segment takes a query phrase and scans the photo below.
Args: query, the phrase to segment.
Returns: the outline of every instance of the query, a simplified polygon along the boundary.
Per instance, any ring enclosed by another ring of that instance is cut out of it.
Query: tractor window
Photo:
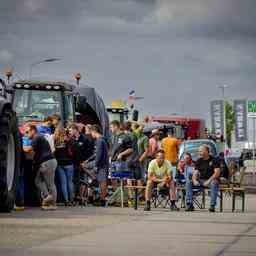
[[[109,118],[110,122],[115,121],[113,120],[118,121],[122,123],[124,118],[123,117],[122,113],[114,112],[109,111],[108,114],[109,114]]]
[[[40,90],[16,89],[14,96],[14,108],[16,111],[18,118],[20,122],[24,122],[30,120],[42,121],[46,117],[50,116],[54,114],[57,114],[61,116],[61,104],[60,106],[61,98],[61,91]]]
[[[64,106],[65,116],[65,120],[68,122],[74,122],[74,111],[73,96],[71,95],[66,95],[64,96],[65,100]]]

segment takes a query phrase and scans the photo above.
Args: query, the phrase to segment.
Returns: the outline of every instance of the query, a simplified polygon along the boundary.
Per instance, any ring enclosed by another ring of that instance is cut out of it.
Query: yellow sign
[[[111,103],[111,107],[114,108],[124,108],[125,106],[125,104],[123,100],[113,100]]]

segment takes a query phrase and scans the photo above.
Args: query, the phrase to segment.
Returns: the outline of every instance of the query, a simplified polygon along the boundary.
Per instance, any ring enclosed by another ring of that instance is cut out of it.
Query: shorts
[[[96,178],[99,183],[104,182],[106,182],[108,178],[108,169],[106,168],[101,168],[97,170],[96,171]]]
[[[125,161],[114,161],[116,162],[112,162],[111,165],[111,172],[128,172],[130,171],[128,167],[128,163]]]
[[[116,161],[111,163],[111,168],[110,170],[111,174],[111,178],[128,178],[132,179],[133,177],[133,171],[128,168],[128,163],[124,161]]]

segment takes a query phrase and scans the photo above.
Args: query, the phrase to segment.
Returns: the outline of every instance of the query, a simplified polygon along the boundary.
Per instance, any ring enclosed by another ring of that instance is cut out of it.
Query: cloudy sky
[[[95,87],[103,97],[107,105],[113,98],[126,98],[129,91],[135,89],[139,96],[145,96],[144,100],[138,103],[138,107],[145,113],[160,115],[176,113],[184,113],[209,119],[209,101],[220,97],[221,93],[217,85],[228,84],[227,96],[231,98],[256,98],[256,0],[251,0],[71,0],[0,0],[0,72],[7,66],[14,67],[16,77],[27,78],[30,64],[49,57],[57,57],[63,59],[59,62],[39,65],[33,69],[33,78],[53,78],[67,80],[71,80],[73,73],[79,71],[83,76],[82,81]]]

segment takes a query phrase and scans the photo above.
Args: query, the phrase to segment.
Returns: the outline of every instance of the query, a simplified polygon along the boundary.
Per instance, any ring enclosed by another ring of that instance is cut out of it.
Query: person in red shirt
[[[148,156],[151,160],[154,159],[155,155],[158,151],[160,148],[160,131],[158,129],[154,129],[153,131],[152,129],[151,137],[149,141],[149,149]]]

